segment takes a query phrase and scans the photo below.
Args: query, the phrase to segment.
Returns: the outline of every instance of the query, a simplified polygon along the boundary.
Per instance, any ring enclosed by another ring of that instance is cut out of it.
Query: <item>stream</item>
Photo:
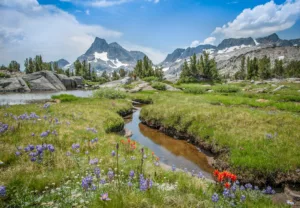
[[[133,132],[133,134],[131,138],[139,143],[144,146],[150,149],[159,157],[161,162],[169,166],[175,165],[177,169],[178,168],[183,170],[186,168],[190,173],[193,169],[197,175],[200,170],[207,179],[212,179],[212,174],[213,170],[212,166],[208,162],[208,156],[202,152],[202,151],[186,141],[174,139],[159,131],[151,128],[141,123],[139,117],[141,109],[137,108],[130,118],[126,119],[126,123],[125,128]]]

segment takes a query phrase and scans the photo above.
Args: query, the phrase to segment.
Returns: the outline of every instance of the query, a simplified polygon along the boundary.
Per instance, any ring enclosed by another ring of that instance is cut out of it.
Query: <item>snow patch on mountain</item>
[[[280,60],[282,60],[286,57],[284,56],[279,56],[278,59]]]
[[[259,44],[256,39],[253,39],[255,43],[256,46],[259,45]]]
[[[94,54],[95,60],[93,61],[97,62],[98,59],[102,60],[106,62],[110,60],[109,58],[108,60],[108,53],[107,52],[103,52],[101,53],[95,52]]]
[[[162,69],[164,72],[169,70],[170,67],[166,67]]]
[[[243,49],[241,48],[253,47],[250,45],[241,45],[239,46],[233,46],[228,48],[222,49],[224,50],[220,50],[219,49],[218,54],[228,53],[232,52],[236,50]]]
[[[176,63],[179,63],[182,59],[178,59],[174,62]]]

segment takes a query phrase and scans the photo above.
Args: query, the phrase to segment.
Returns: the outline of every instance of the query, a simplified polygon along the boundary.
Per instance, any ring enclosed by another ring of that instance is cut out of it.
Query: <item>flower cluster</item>
[[[5,124],[0,122],[0,133],[3,133],[8,130],[8,126],[9,128],[8,124]]]
[[[92,176],[88,176],[82,179],[82,185],[83,189],[87,190],[92,188],[93,178]]]
[[[43,107],[44,109],[48,109],[50,106],[50,104],[49,103],[45,103]]]
[[[127,138],[127,143],[125,140],[121,140],[121,143],[129,148],[129,149],[134,150],[136,149],[136,142],[131,140],[130,138]]]
[[[268,186],[267,188],[262,191],[262,193],[266,194],[271,195],[276,193],[274,189],[271,188],[273,187]]]
[[[44,151],[48,150],[51,153],[53,153],[55,150],[54,146],[51,144],[36,145],[36,146],[29,144],[28,146],[24,148],[25,153],[26,152],[30,152],[27,154],[31,157],[31,161],[34,162],[38,160],[38,161],[42,161],[44,153]],[[21,147],[19,147],[17,152],[14,154],[17,156],[19,156],[23,153],[19,152],[21,151]],[[35,150],[37,151],[34,151]]]
[[[98,138],[94,138],[96,139],[92,139],[91,142],[92,144],[98,142]]]
[[[235,182],[237,180],[237,176],[228,171],[219,172],[218,170],[215,170],[213,175],[214,175],[219,183],[224,185],[227,189],[229,189],[231,185],[231,183]]]
[[[87,131],[91,131],[91,132],[95,133],[99,132],[94,128],[89,128],[88,126]]]
[[[72,144],[72,149],[76,151],[77,153],[81,150],[79,150],[80,146],[80,144]]]
[[[141,191],[145,191],[149,190],[152,186],[152,180],[150,179],[145,179],[143,175],[144,174],[140,174],[140,189]]]
[[[6,187],[4,186],[0,186],[0,197],[5,197],[6,195]]]
[[[97,158],[93,158],[95,159],[91,159],[89,162],[90,165],[97,165],[99,161]]]

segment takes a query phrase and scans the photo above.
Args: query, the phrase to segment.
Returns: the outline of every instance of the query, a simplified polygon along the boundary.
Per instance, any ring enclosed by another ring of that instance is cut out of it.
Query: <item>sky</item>
[[[277,33],[281,39],[291,39],[300,38],[300,0],[185,0],[0,0],[0,64],[7,64],[12,60],[16,60],[23,65],[25,58],[41,54],[45,61],[55,61],[63,57],[70,62],[74,62],[80,55],[84,54],[96,37],[105,38],[108,43],[117,42],[128,50],[139,50],[147,54],[154,63],[160,63],[167,55],[177,48],[194,47],[201,44],[211,44],[216,45],[226,38],[251,37],[255,38]]]

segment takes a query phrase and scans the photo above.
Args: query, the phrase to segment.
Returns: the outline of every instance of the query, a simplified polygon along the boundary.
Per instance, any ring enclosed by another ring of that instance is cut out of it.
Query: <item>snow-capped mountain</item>
[[[132,70],[135,66],[136,62],[144,57],[145,55],[144,53],[137,51],[128,51],[121,46],[115,42],[109,44],[103,39],[96,37],[91,47],[87,50],[85,54],[81,55],[78,59],[80,61],[86,61],[91,64],[91,67],[99,71],[104,71],[102,70],[110,71],[118,69],[123,68],[127,70]]]
[[[70,64],[67,60],[63,59],[61,59],[57,61],[58,65],[59,68],[63,68],[68,65]]]
[[[283,40],[279,38],[277,34],[268,35],[270,36],[255,39],[250,37],[246,38],[234,38],[224,39],[218,46],[206,45],[201,45],[194,48],[180,49],[176,49],[173,53],[169,54],[166,58],[161,64],[165,73],[167,78],[175,79],[179,77],[181,71],[181,67],[184,61],[185,60],[189,61],[189,57],[195,53],[198,57],[202,54],[204,50],[209,53],[211,57],[214,57],[217,63],[217,66],[221,74],[226,74],[233,75],[239,68],[241,56],[246,56],[261,58],[265,55],[269,56],[271,58],[271,62],[274,63],[275,59],[300,60],[300,39],[288,40]]]

